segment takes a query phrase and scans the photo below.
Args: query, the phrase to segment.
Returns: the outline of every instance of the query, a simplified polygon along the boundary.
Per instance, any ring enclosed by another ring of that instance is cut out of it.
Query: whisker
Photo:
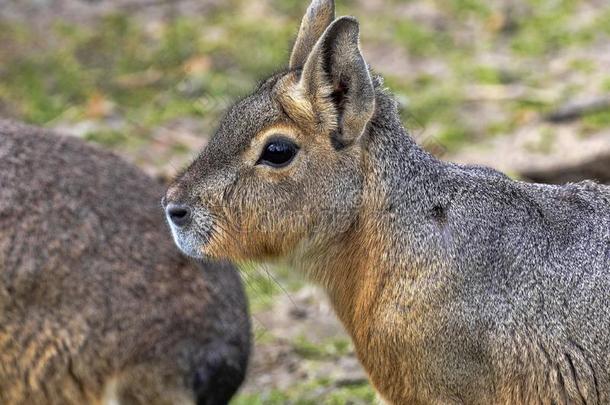
[[[272,273],[268,271],[267,265],[266,265],[261,266],[261,267],[272,281],[274,281],[280,289],[288,298],[294,307],[296,309],[300,309],[299,308],[296,302],[291,295],[281,284],[272,274]]]

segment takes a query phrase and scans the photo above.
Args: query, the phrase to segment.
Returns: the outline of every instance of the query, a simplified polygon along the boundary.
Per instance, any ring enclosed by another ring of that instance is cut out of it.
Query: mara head
[[[286,70],[267,79],[250,95],[231,107],[205,149],[189,168],[179,176],[169,188],[163,202],[175,241],[184,253],[194,257],[205,256],[235,260],[260,260],[286,257],[290,253],[317,243],[325,243],[349,229],[357,219],[364,180],[363,142],[375,109],[376,84],[359,49],[359,24],[351,17],[335,18],[333,0],[313,0],[304,17]]]

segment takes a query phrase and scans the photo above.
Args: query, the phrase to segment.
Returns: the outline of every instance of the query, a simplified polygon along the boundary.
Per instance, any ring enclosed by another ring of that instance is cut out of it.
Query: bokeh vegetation
[[[93,122],[82,136],[104,145],[123,149],[133,143],[146,142],[153,129],[184,117],[195,118],[208,136],[222,112],[231,101],[249,91],[258,80],[286,64],[290,42],[305,4],[294,0],[270,0],[254,10],[239,0],[234,0],[212,7],[203,15],[177,15],[145,22],[141,15],[113,11],[89,24],[61,20],[52,21],[47,30],[39,30],[21,21],[6,19],[0,21],[0,113],[50,127],[58,123]],[[486,136],[508,132],[522,121],[579,92],[583,85],[559,86],[547,71],[548,61],[571,48],[584,49],[600,41],[607,41],[610,34],[610,7],[607,3],[564,0],[535,0],[524,2],[486,2],[481,0],[421,1],[401,1],[393,0],[368,14],[366,8],[354,1],[339,2],[339,12],[358,14],[363,21],[363,41],[366,49],[388,50],[385,60],[371,60],[372,67],[384,73],[388,85],[403,103],[405,119],[419,130],[433,128],[436,142],[451,150]],[[463,107],[486,98],[506,98],[496,121],[474,122],[463,114]],[[603,68],[585,55],[575,54],[569,62],[573,70],[592,75]],[[588,130],[608,125],[607,113],[587,118]],[[519,94],[492,94],[507,85],[520,88]],[[178,153],[190,153],[189,145],[173,145]],[[584,5],[591,9],[585,19],[576,11]],[[610,76],[606,69],[606,78],[601,78],[600,91],[606,89]],[[544,93],[551,85],[557,94]],[[398,65],[402,71],[391,71],[393,65]]]

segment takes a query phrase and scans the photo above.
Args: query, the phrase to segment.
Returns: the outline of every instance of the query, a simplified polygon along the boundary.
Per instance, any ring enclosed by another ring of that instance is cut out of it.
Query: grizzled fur
[[[312,25],[307,41],[297,39],[289,70],[269,79],[251,96],[233,106],[202,154],[167,190],[167,202],[187,205],[194,213],[190,225],[171,228],[178,246],[191,256],[258,260],[287,259],[325,288],[338,315],[353,338],[359,358],[382,397],[392,404],[610,404],[610,188],[590,182],[558,186],[522,183],[489,168],[462,166],[437,160],[415,144],[401,124],[395,101],[382,87],[381,79],[370,74],[358,47],[358,23],[352,18],[340,18],[331,23],[313,46],[308,45],[320,26],[311,20],[328,21],[331,0],[314,0],[303,20],[299,37]],[[280,168],[266,166],[258,159],[265,144],[279,133],[300,147],[291,163]]]
[[[249,323],[245,299],[238,275],[231,265],[200,261],[195,264],[181,256],[167,236],[158,203],[161,186],[137,169],[111,154],[91,147],[76,139],[48,133],[31,127],[0,121],[0,404],[225,404],[243,379],[249,352]]]

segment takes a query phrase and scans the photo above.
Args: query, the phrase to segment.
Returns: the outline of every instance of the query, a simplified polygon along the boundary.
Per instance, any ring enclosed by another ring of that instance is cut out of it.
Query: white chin
[[[183,232],[177,231],[172,227],[172,235],[175,243],[182,253],[188,256],[193,258],[200,259],[204,256],[201,251],[201,243],[199,243],[190,235]]]

